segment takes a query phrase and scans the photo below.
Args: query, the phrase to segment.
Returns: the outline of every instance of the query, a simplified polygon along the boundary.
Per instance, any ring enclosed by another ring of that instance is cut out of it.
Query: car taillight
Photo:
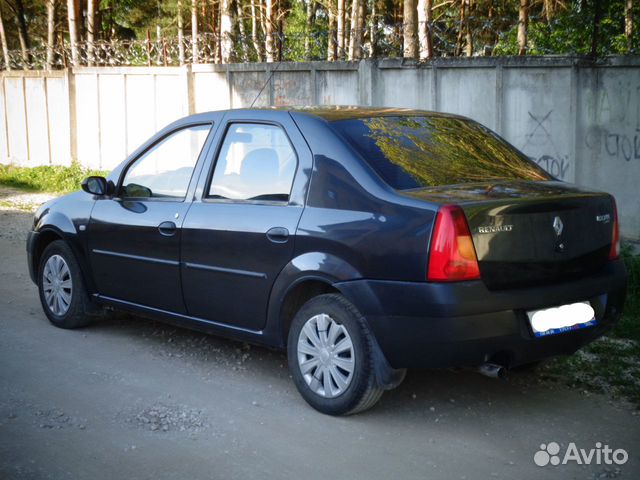
[[[460,207],[455,205],[444,205],[438,211],[433,232],[428,265],[427,281],[446,282],[479,279],[480,275],[479,267],[473,242],[464,213]]]
[[[615,260],[619,258],[620,244],[619,223],[616,203],[614,198],[612,197],[613,220],[612,225],[612,241],[609,254],[609,260]]]

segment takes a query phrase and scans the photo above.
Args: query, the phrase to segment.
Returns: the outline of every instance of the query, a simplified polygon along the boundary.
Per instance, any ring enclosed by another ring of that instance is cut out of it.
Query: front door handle
[[[285,243],[288,241],[289,233],[288,229],[281,227],[274,227],[270,229],[265,233],[267,237],[271,242],[278,243]]]
[[[175,223],[171,221],[166,221],[161,223],[158,227],[158,230],[162,236],[174,236],[177,231],[177,227]]]

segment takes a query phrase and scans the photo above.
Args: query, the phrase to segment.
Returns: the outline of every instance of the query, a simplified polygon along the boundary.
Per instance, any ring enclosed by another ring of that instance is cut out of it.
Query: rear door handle
[[[271,242],[278,243],[285,243],[288,241],[289,233],[288,229],[281,227],[274,227],[270,229],[265,233],[267,237]]]
[[[177,230],[177,227],[175,223],[171,221],[166,221],[161,223],[158,227],[158,230],[162,236],[174,236]]]

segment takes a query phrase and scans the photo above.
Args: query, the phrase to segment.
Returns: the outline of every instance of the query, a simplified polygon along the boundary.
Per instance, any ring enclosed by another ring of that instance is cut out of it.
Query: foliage
[[[640,255],[636,255],[628,245],[622,249],[621,255],[626,267],[628,275],[628,282],[627,295],[622,318],[615,328],[614,332],[617,337],[632,339],[640,343]]]
[[[12,165],[0,165],[0,184],[32,191],[43,192],[66,193],[80,189],[80,184],[83,179],[91,175],[100,175],[104,176],[108,172],[85,169],[76,164],[69,167],[61,166],[19,167]]]
[[[528,34],[528,54],[537,55],[570,53],[581,54],[589,54],[591,50],[591,44],[593,32],[593,23],[595,2],[588,2],[572,1],[568,6],[567,10],[549,20],[541,16],[535,16],[530,19]],[[624,54],[630,51],[640,52],[640,35],[635,35],[630,50],[624,35],[624,6],[625,0],[609,0],[601,2],[603,8],[597,51],[597,55],[616,54]],[[502,33],[494,51],[495,55],[514,55],[518,53],[517,36],[517,23]],[[640,18],[640,5],[637,1],[633,12],[636,18]]]
[[[203,36],[198,46],[208,51],[197,53],[199,62],[225,61],[242,62],[264,60],[264,55],[258,55],[255,43],[260,43],[262,54],[267,41],[265,25],[271,24],[277,51],[274,57],[289,61],[327,58],[328,39],[337,37],[336,27],[329,29],[329,17],[337,14],[338,0],[94,0],[97,5],[95,41],[109,44],[98,65],[140,65],[150,62],[157,64],[177,64],[178,8],[180,3],[185,43],[179,48],[189,52],[193,7],[195,1],[198,34]],[[640,53],[640,0],[631,0],[633,33],[629,38],[625,35],[626,0],[530,0],[528,10],[527,55],[591,54],[597,4],[601,11],[596,48],[597,55]],[[435,56],[468,55],[514,55],[518,53],[519,2],[511,0],[453,0],[432,3],[432,19],[429,25]],[[403,55],[403,5],[407,0],[363,0],[363,44],[355,59],[362,56],[393,57]],[[34,59],[22,58],[18,37],[16,0],[3,0],[0,4],[10,55],[9,63],[15,68],[42,68],[43,52],[33,52]],[[31,46],[43,50],[47,42],[47,12],[45,0],[22,0]],[[68,45],[67,2],[56,0],[56,50],[54,67],[69,65],[69,51],[61,45],[63,38]],[[75,0],[82,4],[79,25],[81,48],[87,40],[87,0]],[[347,44],[352,37],[350,19],[354,3],[345,0],[344,38]],[[220,54],[221,38],[229,38],[231,54],[223,59]],[[229,7],[224,11],[231,31],[221,32],[223,6]],[[122,50],[122,41],[137,41],[135,48]],[[266,3],[273,5],[273,18],[266,19]],[[85,53],[80,63],[88,63],[92,55]],[[151,48],[161,49],[161,53],[148,53]],[[188,54],[182,61],[193,61]]]

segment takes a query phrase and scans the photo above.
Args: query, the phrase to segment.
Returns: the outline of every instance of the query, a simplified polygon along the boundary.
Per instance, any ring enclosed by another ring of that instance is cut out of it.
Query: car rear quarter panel
[[[386,185],[324,120],[304,114],[293,114],[295,120],[310,146],[314,159],[312,176],[307,197],[306,207],[297,229],[294,259],[313,252],[317,252],[343,261],[361,278],[396,280],[424,280],[429,243],[437,206],[398,195]],[[317,267],[322,271],[323,265]]]

